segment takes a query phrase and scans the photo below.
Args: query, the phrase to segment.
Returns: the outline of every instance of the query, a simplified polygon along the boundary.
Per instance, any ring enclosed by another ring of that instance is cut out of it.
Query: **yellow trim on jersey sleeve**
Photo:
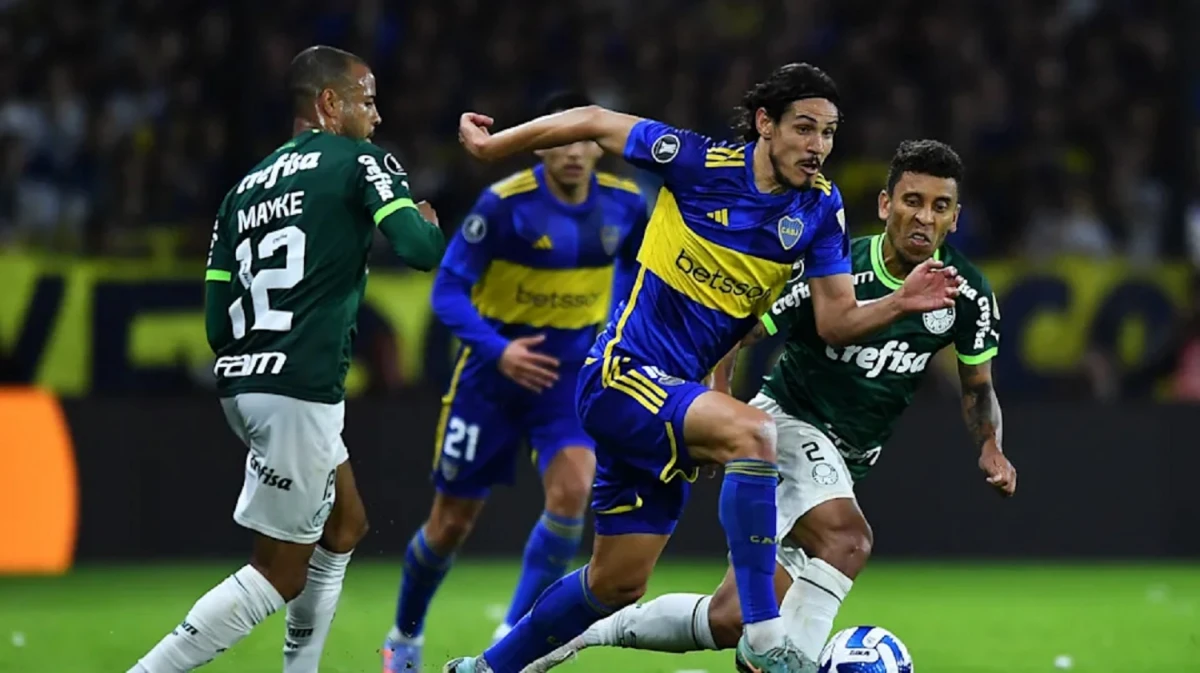
[[[705,161],[705,168],[731,168],[744,167],[746,162],[745,151],[745,146],[737,147],[726,147],[714,146],[707,149]]]
[[[232,275],[230,271],[215,269],[207,269],[205,276],[205,281],[226,282],[231,282]]]
[[[454,367],[448,390],[442,398],[442,408],[440,414],[435,436],[435,448],[433,460],[433,469],[437,468],[444,442],[451,407],[456,396],[460,379],[470,353],[470,347],[464,347]]]
[[[612,266],[569,269],[543,269],[530,267],[505,260],[494,260],[473,288],[472,301],[482,316],[499,320],[505,323],[564,329],[577,329],[604,323],[607,317],[614,272]]]
[[[511,176],[492,185],[489,189],[501,199],[506,199],[519,194],[529,192],[537,189],[538,185],[536,178],[532,169],[526,169]]]
[[[623,178],[613,174],[605,172],[596,172],[597,181],[600,186],[624,191],[639,195],[641,194],[641,189],[635,181]]]
[[[968,366],[976,366],[992,360],[998,353],[998,347],[992,347],[977,354],[971,355],[957,354],[959,361]]]
[[[685,222],[672,193],[664,187],[658,196],[637,260],[673,289],[701,305],[738,319],[761,315],[769,309],[775,295],[790,277],[792,265],[765,259],[719,245],[696,234]]]

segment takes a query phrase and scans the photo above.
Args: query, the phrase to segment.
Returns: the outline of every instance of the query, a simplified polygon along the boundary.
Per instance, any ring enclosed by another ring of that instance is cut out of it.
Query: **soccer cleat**
[[[785,639],[782,645],[770,649],[763,653],[757,653],[751,650],[746,635],[743,634],[736,649],[735,662],[737,670],[741,673],[816,673],[819,665],[802,654],[789,639]]]
[[[557,648],[548,654],[538,659],[523,669],[521,673],[544,673],[575,658],[578,652],[587,646],[582,636],[577,636],[564,645]]]
[[[482,657],[461,657],[452,660],[445,664],[443,668],[443,673],[491,673],[492,669]]]
[[[411,642],[395,639],[388,637],[381,649],[383,673],[421,673],[421,658],[422,648],[420,642]]]

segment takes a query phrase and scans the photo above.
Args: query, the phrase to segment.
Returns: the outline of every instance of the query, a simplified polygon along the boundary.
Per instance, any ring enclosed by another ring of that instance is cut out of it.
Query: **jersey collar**
[[[878,280],[891,290],[899,289],[902,285],[903,281],[894,277],[886,267],[883,256],[883,234],[878,234],[871,238],[870,251],[870,259],[873,270]],[[934,259],[941,262],[942,252],[940,247],[934,253]]]

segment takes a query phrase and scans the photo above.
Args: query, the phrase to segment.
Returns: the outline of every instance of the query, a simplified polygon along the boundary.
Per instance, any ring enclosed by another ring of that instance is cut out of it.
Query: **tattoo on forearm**
[[[962,404],[964,419],[968,430],[977,447],[981,448],[988,440],[994,438],[999,446],[1002,438],[1002,418],[999,404],[992,383],[988,381],[964,383],[962,394]]]

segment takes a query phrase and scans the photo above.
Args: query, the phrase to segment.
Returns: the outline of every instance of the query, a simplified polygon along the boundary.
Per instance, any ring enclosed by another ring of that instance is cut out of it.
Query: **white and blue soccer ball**
[[[822,650],[819,660],[819,673],[913,673],[913,663],[907,648],[894,634],[883,628],[872,626],[858,626],[845,629],[835,634]]]

